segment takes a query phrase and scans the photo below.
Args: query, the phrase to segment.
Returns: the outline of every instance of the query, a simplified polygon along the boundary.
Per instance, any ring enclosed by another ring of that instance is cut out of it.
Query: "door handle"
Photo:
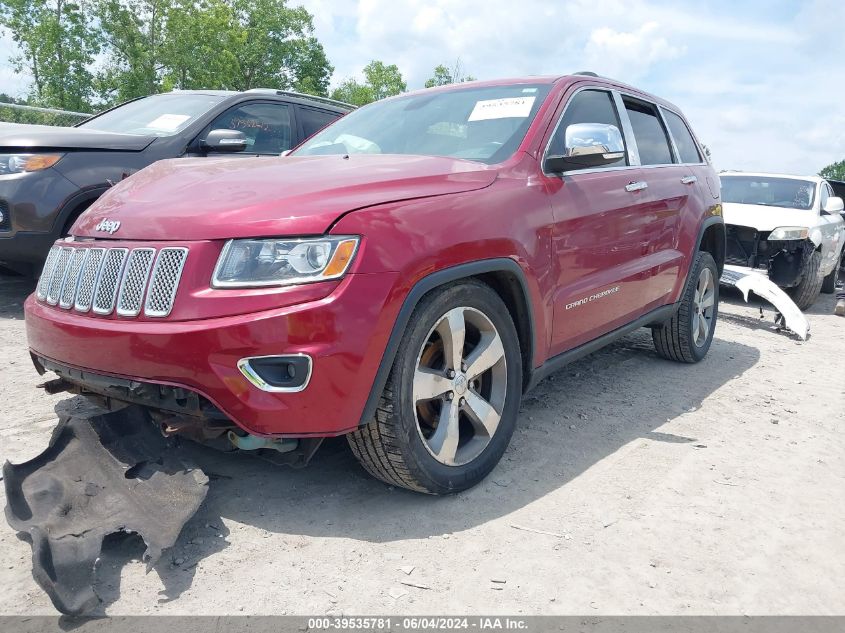
[[[624,187],[627,192],[634,192],[644,190],[649,186],[645,181],[632,181]]]
[[[697,182],[697,177],[693,175],[689,175],[681,178],[681,183],[684,184],[691,184]]]

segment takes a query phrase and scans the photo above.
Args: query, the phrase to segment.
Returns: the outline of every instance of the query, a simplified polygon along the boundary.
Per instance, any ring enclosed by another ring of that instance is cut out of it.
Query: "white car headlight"
[[[230,240],[225,246],[219,258],[212,277],[212,287],[219,288],[281,286],[336,279],[345,274],[357,250],[359,238],[354,236],[324,236],[316,238],[243,239]]]
[[[773,230],[769,235],[768,240],[773,241],[803,240],[807,238],[809,234],[809,229],[805,227],[780,227]]]

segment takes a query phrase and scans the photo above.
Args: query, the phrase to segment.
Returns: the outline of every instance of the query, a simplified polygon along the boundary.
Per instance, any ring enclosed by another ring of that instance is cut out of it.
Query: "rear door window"
[[[645,102],[628,98],[624,98],[625,107],[629,117],[639,152],[640,160],[642,165],[652,165],[673,164],[672,153],[667,135],[655,106]]]
[[[281,103],[246,103],[226,111],[215,120],[208,129],[230,129],[243,132],[247,140],[247,148],[241,153],[252,154],[270,154],[277,155],[286,150],[291,149],[293,144],[291,106]]]
[[[308,138],[339,118],[339,114],[323,110],[300,106],[298,109],[299,118],[302,126],[303,138]]]
[[[682,118],[673,112],[664,109],[663,112],[677,149],[680,156],[680,162],[685,163],[701,163],[702,159],[692,135]]]

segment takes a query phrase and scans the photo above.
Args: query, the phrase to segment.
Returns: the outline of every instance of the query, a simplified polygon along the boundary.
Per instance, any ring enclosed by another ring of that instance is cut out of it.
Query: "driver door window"
[[[229,110],[218,117],[208,129],[230,129],[240,131],[246,136],[247,148],[240,154],[248,154],[277,155],[286,150],[291,149],[293,145],[290,107],[286,104],[276,103],[249,103],[241,105]]]
[[[565,138],[566,128],[571,125],[581,123],[596,123],[612,125],[621,131],[622,127],[619,120],[613,100],[609,92],[597,90],[584,90],[574,96],[568,105],[559,125],[551,140],[547,155],[565,155]],[[602,167],[606,168],[623,166],[627,165],[627,159],[623,158],[615,162]]]

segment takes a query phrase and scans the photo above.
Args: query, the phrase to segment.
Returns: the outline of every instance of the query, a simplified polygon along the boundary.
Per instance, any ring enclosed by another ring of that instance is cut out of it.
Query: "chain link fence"
[[[77,112],[7,103],[0,103],[0,123],[30,124],[54,126],[72,126],[83,121],[92,116],[91,114]]]

